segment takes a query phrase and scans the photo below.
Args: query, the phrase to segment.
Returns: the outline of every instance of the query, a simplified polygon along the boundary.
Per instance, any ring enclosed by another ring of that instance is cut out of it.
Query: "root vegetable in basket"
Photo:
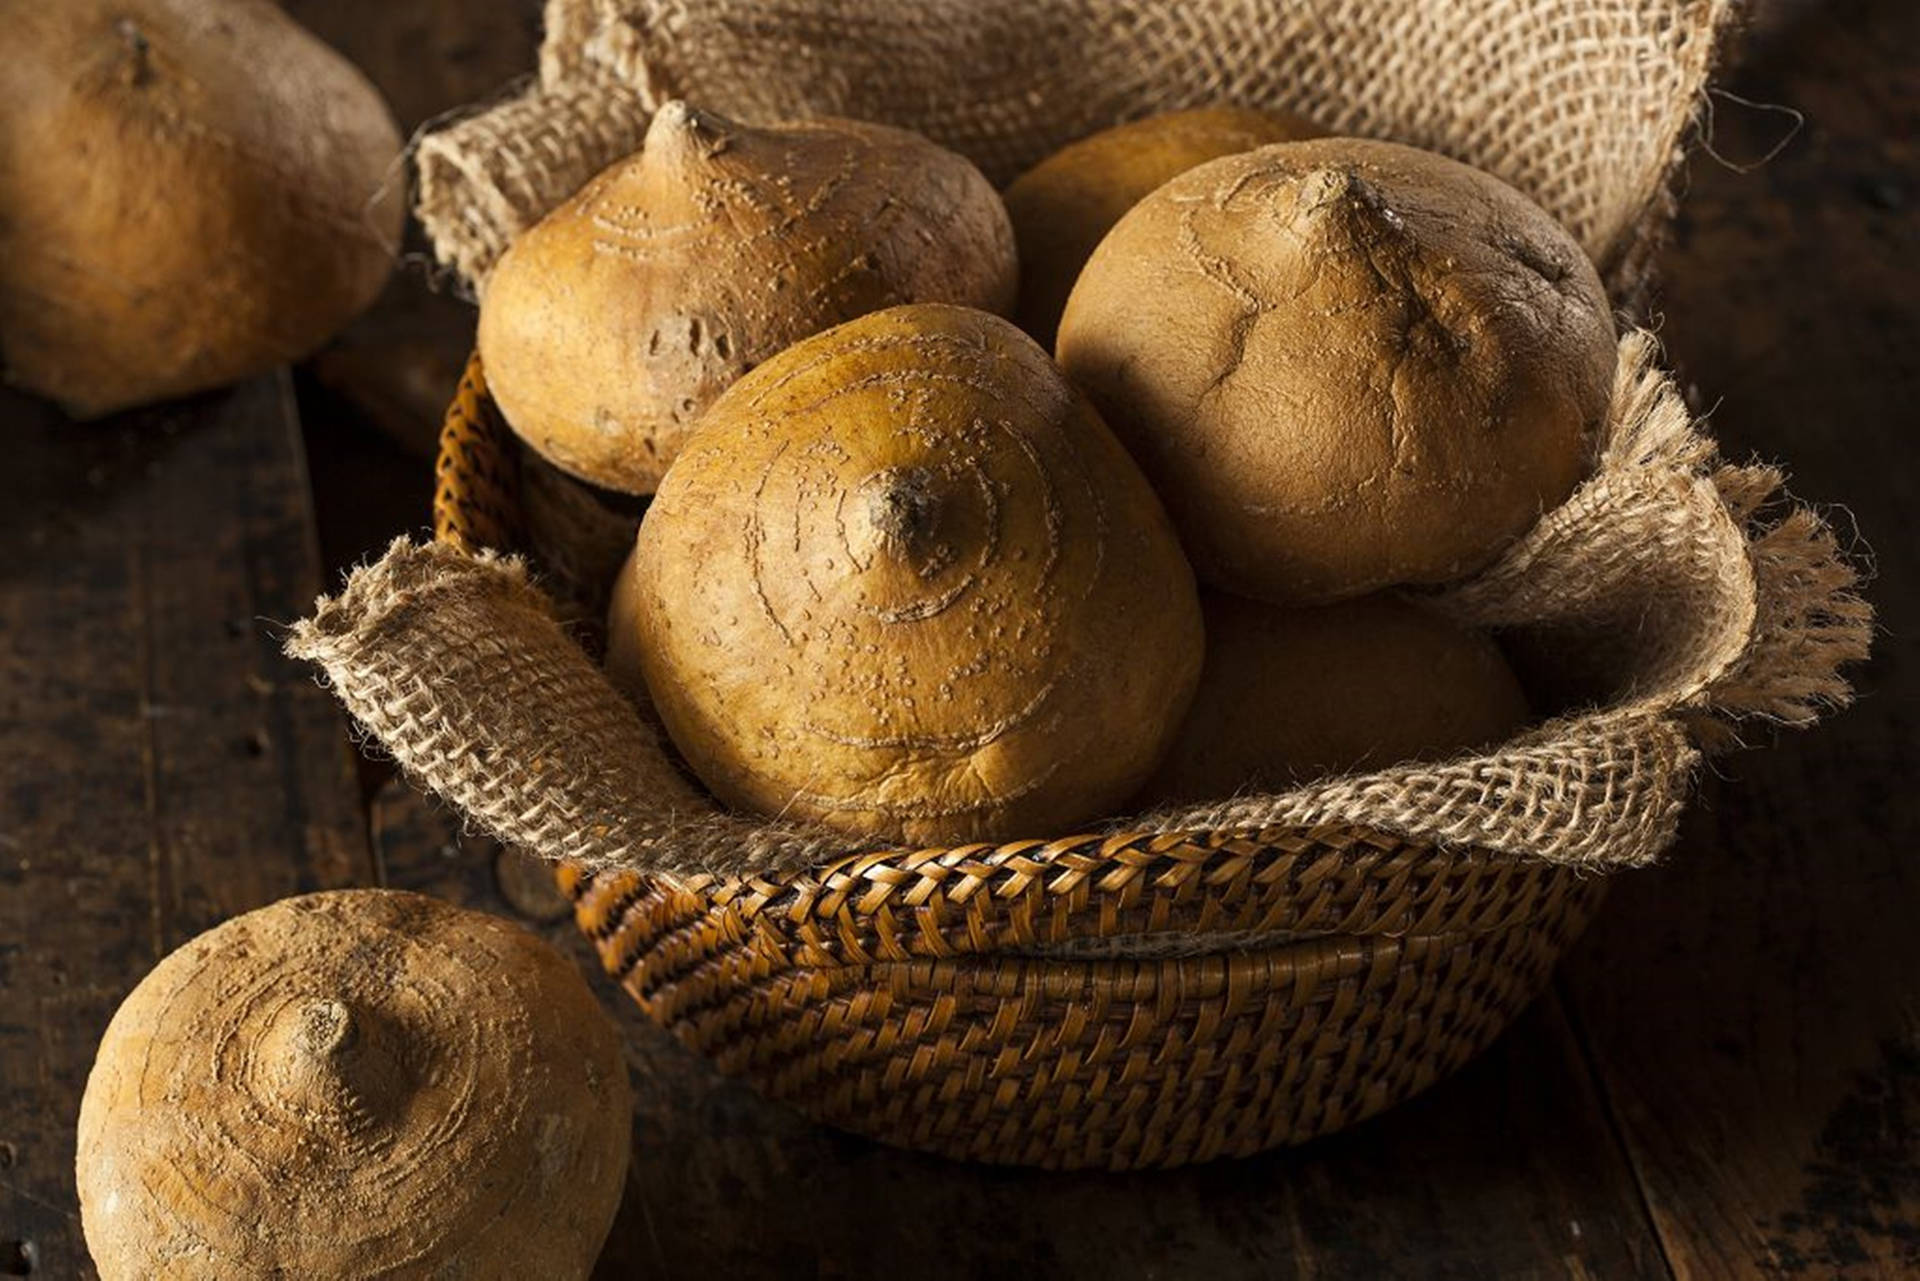
[[[79,1112],[77,1174],[85,1239],[105,1279],[241,1276],[442,1278],[585,1278],[595,1261],[620,1201],[630,1141],[631,1094],[618,1035],[572,962],[515,924],[413,893],[356,889],[295,897],[230,920],[172,952],[128,995],[103,1037]]]
[[[742,379],[712,407],[646,514],[610,626],[610,652],[635,656],[656,710],[694,771],[727,803],[895,840],[936,843],[1059,834],[1111,810],[1138,788],[1170,739],[1198,678],[1203,635],[1193,579],[1157,499],[1119,444],[1038,347],[1009,322],[971,309],[921,304],[874,313],[793,346]]]
[[[401,147],[395,124],[376,90],[352,65],[263,0],[0,0],[8,56],[0,70],[0,349],[9,379],[86,417],[219,385],[308,354],[372,300],[388,276],[404,217],[401,183],[389,181]]]
[[[1230,107],[1211,107],[1156,115],[1098,132],[1058,151],[1015,180],[1003,193],[1018,247],[1020,286],[1016,320],[1045,347],[1052,350],[1060,317],[1074,283],[1095,246],[1134,204],[1171,178],[1207,161],[1267,144],[1316,137],[1326,132],[1302,117]]]
[[[1501,742],[1528,722],[1528,703],[1513,673],[1492,638],[1457,626],[1429,609],[1394,596],[1377,595],[1317,608],[1286,609],[1213,591],[1202,592],[1207,653],[1198,690],[1173,746],[1141,796],[1142,805],[1198,802],[1248,792],[1280,790],[1328,774],[1374,769],[1413,760],[1440,759]]]
[[[1211,162],[1172,180],[1134,207],[1098,247],[1074,289],[1061,324],[1058,355],[1157,485],[1202,580],[1237,593],[1292,605],[1323,603],[1394,585],[1440,583],[1479,570],[1580,481],[1608,401],[1615,356],[1614,328],[1600,280],[1576,241],[1548,215],[1498,179],[1438,155],[1391,143],[1333,138],[1277,145]]]
[[[909,302],[950,302],[1004,312],[1012,306],[1016,277],[1012,232],[998,195],[970,162],[908,131],[845,120],[801,121],[762,129],[743,126],[675,100],[655,114],[640,152],[610,167],[511,246],[486,284],[477,341],[493,395],[517,434],[556,465],[588,482],[631,493],[652,493],[703,410],[738,377],[795,341],[871,311]]]

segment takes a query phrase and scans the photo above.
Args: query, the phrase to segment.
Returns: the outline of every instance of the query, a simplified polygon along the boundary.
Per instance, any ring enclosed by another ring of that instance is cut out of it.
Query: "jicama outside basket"
[[[1112,1169],[1178,1164],[1298,1142],[1364,1118],[1425,1087],[1481,1050],[1535,993],[1597,905],[1607,872],[1648,862],[1670,845],[1702,746],[1726,746],[1746,717],[1803,722],[1847,693],[1835,669],[1864,653],[1870,617],[1824,524],[1781,499],[1772,468],[1722,465],[1658,367],[1652,339],[1629,331],[1592,478],[1490,569],[1434,599],[1462,622],[1497,628],[1558,678],[1551,719],[1488,753],[1119,821],[1100,831],[949,849],[886,850],[717,809],[687,788],[646,719],[617,695],[577,640],[631,533],[631,516],[562,498],[493,411],[476,358],[441,437],[433,546],[398,545],[295,631],[291,649],[315,660],[371,736],[484,829],[558,861],[581,927],[644,1010],[691,1047],[811,1116],[896,1144],[977,1160]],[[1073,78],[1105,118],[1224,97],[1305,111],[1346,128],[1434,145],[1507,174],[1580,233],[1621,301],[1637,293],[1681,137],[1727,9],[1713,0],[1516,0],[1487,4],[1323,0],[1283,11],[1237,0],[1212,8],[1090,0],[1055,6],[952,0],[899,10],[881,0],[823,0],[799,10],[740,0],[690,10],[657,0],[553,0],[539,84],[421,146],[422,211],[443,253],[477,284],[505,240],[637,139],[648,107],[673,90],[748,116],[823,110],[913,124],[975,156],[997,177],[1092,121],[1045,116],[981,69],[988,45],[1021,63],[1001,80]],[[1626,111],[1619,128],[1588,127],[1577,112]],[[848,52],[849,75],[823,73],[820,50]],[[1515,111],[1539,119],[1539,140],[1516,130]]]

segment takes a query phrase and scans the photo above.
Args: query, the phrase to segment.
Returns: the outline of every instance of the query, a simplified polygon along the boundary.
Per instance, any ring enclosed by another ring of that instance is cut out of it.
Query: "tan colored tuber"
[[[999,197],[969,161],[905,130],[828,118],[753,129],[673,100],[655,114],[641,151],[609,168],[510,246],[486,285],[477,340],[492,392],[516,433],[556,465],[589,482],[630,493],[652,493],[705,408],[741,374],[800,339],[873,310],[915,301],[947,302],[1003,311],[1012,307],[1016,277],[1012,233]]]
[[[1528,722],[1528,702],[1499,648],[1485,634],[1464,630],[1427,608],[1390,595],[1377,595],[1317,608],[1285,609],[1211,590],[1201,594],[1208,641],[1200,685],[1176,741],[1143,794],[1142,804],[1197,802],[1248,792],[1276,791],[1329,774],[1375,769],[1413,760],[1440,759],[1501,742]]]
[[[618,1035],[572,962],[509,921],[406,892],[354,890],[297,896],[230,920],[169,954],[127,998],[106,1030],[79,1111],[77,1174],[85,1238],[103,1278],[325,1277],[442,1278],[585,1278],[594,1263],[620,1201],[630,1141],[631,1095]]]
[[[1479,570],[1580,481],[1609,398],[1615,351],[1613,322],[1597,275],[1576,241],[1536,205],[1492,176],[1432,153],[1390,143],[1334,138],[1277,145],[1211,162],[1172,180],[1134,207],[1093,253],[1060,324],[1059,358],[1156,483],[1201,578],[1229,591],[1293,605],[1329,602],[1393,585],[1441,583]]]
[[[1044,348],[1053,349],[1059,320],[1075,280],[1097,244],[1132,206],[1166,181],[1204,162],[1268,144],[1320,136],[1324,131],[1302,117],[1230,107],[1212,107],[1166,113],[1112,127],[1070,144],[1027,171],[1005,189],[1004,198],[1016,238],[1020,270],[1020,292],[1015,318]]]
[[[891,840],[936,844],[1061,833],[1112,810],[1144,780],[1171,736],[1197,679],[1203,638],[1193,580],[1159,503],[1125,452],[1039,348],[1009,322],[971,309],[919,304],[875,313],[795,345],[745,376],[711,408],[646,514],[609,629],[616,670],[636,664],[669,733],[699,777],[725,802]]]
[[[388,276],[404,221],[403,184],[394,180],[401,140],[378,92],[350,63],[263,0],[0,0],[7,56],[0,64],[0,349],[8,379],[85,417],[221,385],[311,353],[373,299]]]

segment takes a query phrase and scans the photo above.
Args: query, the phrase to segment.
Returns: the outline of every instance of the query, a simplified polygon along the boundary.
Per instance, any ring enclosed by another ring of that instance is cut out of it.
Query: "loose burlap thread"
[[[753,122],[834,114],[911,127],[971,158],[1000,184],[1066,142],[1117,122],[1159,111],[1224,102],[1299,112],[1335,131],[1397,140],[1444,152],[1505,178],[1561,220],[1584,244],[1622,306],[1636,299],[1671,204],[1670,182],[1735,0],[1218,0],[1200,5],[1181,0],[815,0],[793,6],[758,0],[549,0],[538,77],[516,97],[423,137],[417,145],[418,212],[440,258],[477,290],[508,243],[602,168],[639,147],[652,109],[675,95]]]
[[[1672,842],[1704,740],[1720,746],[1753,717],[1799,723],[1848,696],[1839,666],[1866,654],[1872,618],[1832,532],[1812,511],[1779,499],[1780,474],[1768,468],[1722,465],[1656,361],[1655,341],[1637,330],[1623,338],[1613,399],[1593,476],[1487,570],[1433,600],[1456,618],[1537,641],[1608,695],[1482,754],[1331,779],[1277,794],[1243,796],[1113,822],[1115,831],[1169,833],[1343,824],[1364,826],[1430,844],[1473,847],[1597,871],[1649,862]],[[572,638],[521,558],[399,541],[291,632],[289,652],[317,663],[354,716],[405,770],[502,841],[590,868],[627,867],[667,876],[787,876],[871,849],[833,832],[724,811],[685,778],[653,728]]]

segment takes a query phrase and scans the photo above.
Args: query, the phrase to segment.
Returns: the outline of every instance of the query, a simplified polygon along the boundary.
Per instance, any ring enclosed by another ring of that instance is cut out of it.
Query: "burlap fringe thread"
[[[1721,35],[1738,10],[1737,0],[1222,0],[1196,5],[1183,0],[813,0],[802,6],[743,0],[549,0],[538,78],[516,97],[423,137],[417,145],[418,213],[440,257],[478,291],[510,240],[616,159],[638,149],[653,108],[676,95],[753,121],[835,114],[911,127],[969,157],[1000,184],[1064,143],[1126,118],[1221,101],[1300,112],[1338,132],[1399,140],[1448,153],[1500,176],[1534,198],[1575,233],[1606,277],[1616,306],[1634,306],[1672,204],[1670,185]]]
[[[1604,706],[1553,720],[1486,754],[1330,779],[1276,795],[1246,796],[1115,822],[1114,830],[1168,832],[1352,823],[1443,846],[1470,846],[1594,871],[1649,863],[1672,842],[1702,743],[1725,746],[1751,718],[1798,724],[1849,697],[1838,667],[1867,654],[1872,617],[1830,529],[1809,509],[1778,500],[1781,476],[1771,468],[1722,465],[1660,369],[1652,337],[1636,331],[1623,339],[1613,403],[1593,477],[1487,571],[1434,599],[1458,619],[1541,641],[1566,666],[1611,692]],[[399,541],[292,631],[288,652],[317,663],[354,716],[414,779],[447,799],[494,837],[551,858],[665,876],[787,876],[865,851],[841,834],[728,813],[687,782],[649,725],[567,633],[520,558]]]

